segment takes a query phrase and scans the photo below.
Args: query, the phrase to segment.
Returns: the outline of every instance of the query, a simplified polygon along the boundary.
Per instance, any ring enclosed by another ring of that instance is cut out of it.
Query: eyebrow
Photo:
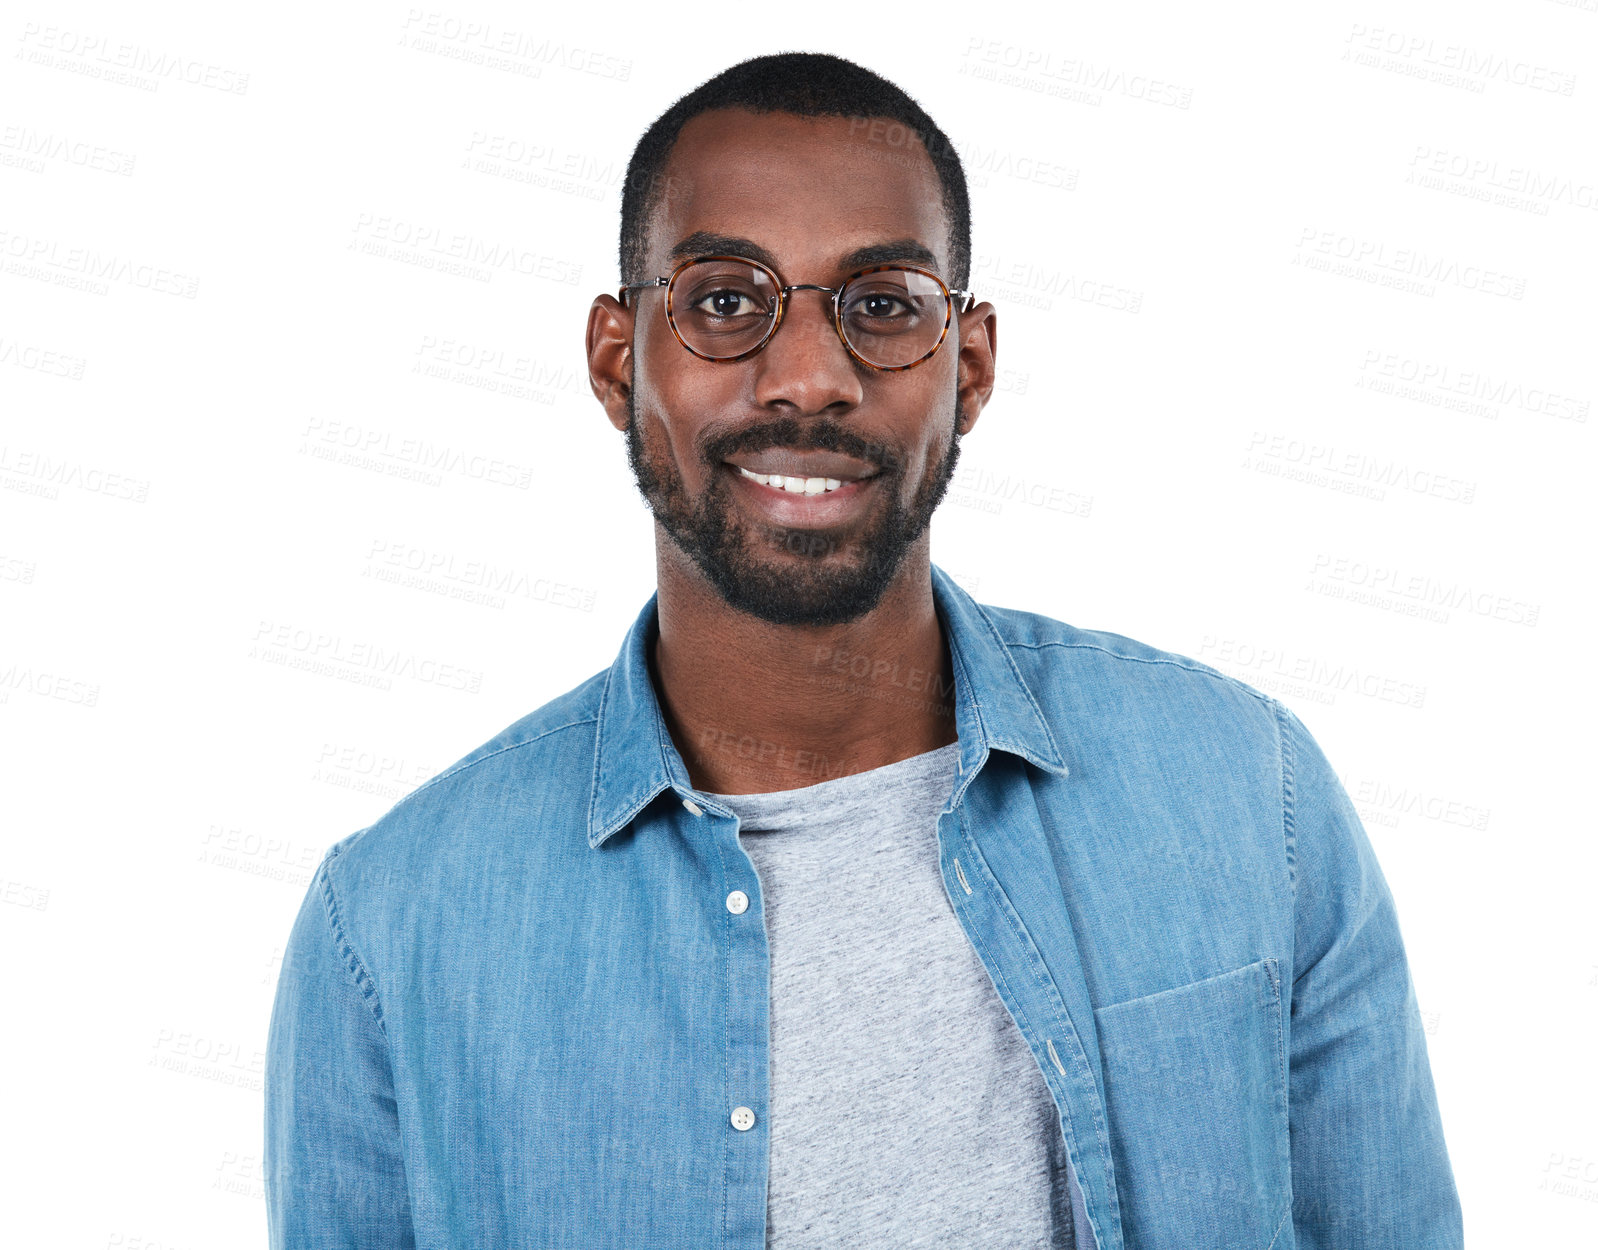
[[[776,258],[769,250],[748,238],[706,231],[696,231],[678,242],[667,255],[672,265],[694,257],[717,254],[734,255],[757,261],[774,270],[778,269]],[[839,271],[850,271],[872,265],[898,262],[916,264],[936,271],[938,267],[937,256],[928,246],[912,238],[901,239],[867,245],[840,256],[837,261]]]

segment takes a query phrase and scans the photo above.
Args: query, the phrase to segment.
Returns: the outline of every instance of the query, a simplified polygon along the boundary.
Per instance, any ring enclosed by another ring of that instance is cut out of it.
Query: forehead
[[[933,267],[948,279],[948,223],[937,173],[921,142],[902,125],[887,119],[801,116],[727,109],[703,112],[684,125],[664,169],[664,191],[649,227],[649,255],[656,272],[670,272],[673,247],[697,232],[749,238],[775,257],[788,281],[811,281],[836,274],[839,259],[849,253],[875,244],[915,240],[937,257]]]

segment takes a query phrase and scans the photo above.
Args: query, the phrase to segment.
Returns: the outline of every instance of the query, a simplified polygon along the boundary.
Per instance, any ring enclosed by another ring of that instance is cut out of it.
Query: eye
[[[850,313],[877,319],[885,319],[909,311],[909,306],[901,298],[881,293],[869,293],[852,302]]]
[[[693,310],[706,315],[718,317],[731,317],[765,315],[765,310],[750,292],[729,287],[706,291],[696,296],[692,305]]]
[[[915,328],[930,318],[941,319],[941,297],[906,289],[905,283],[895,280],[885,280],[868,284],[864,289],[848,291],[842,312],[845,321],[859,332],[880,335],[904,332]]]

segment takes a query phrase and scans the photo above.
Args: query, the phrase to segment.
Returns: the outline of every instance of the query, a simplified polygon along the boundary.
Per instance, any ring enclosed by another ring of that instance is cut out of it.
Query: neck
[[[659,633],[651,655],[653,677],[666,722],[696,790],[731,794],[763,793],[796,788],[890,764],[956,741],[952,670],[932,591],[928,536],[922,534],[877,606],[854,621],[832,626],[778,626],[732,608],[664,537],[657,551]]]

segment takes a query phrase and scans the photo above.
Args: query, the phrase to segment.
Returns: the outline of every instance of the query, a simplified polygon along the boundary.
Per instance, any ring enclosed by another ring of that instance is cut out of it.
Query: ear
[[[970,431],[990,398],[996,382],[996,310],[992,304],[984,302],[976,305],[967,313],[957,314],[958,352],[957,393],[966,418],[960,431],[962,436]]]
[[[633,310],[610,295],[599,295],[591,305],[586,334],[586,349],[591,389],[605,409],[610,422],[617,430],[625,430],[627,423],[627,400],[632,384]]]

